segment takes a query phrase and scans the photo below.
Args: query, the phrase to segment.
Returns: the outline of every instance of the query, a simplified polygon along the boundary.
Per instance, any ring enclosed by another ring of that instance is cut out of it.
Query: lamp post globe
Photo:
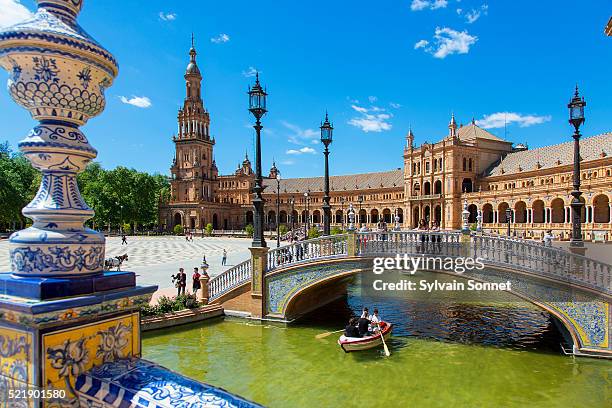
[[[249,111],[252,113],[256,120],[254,127],[256,131],[255,156],[256,160],[256,171],[255,184],[253,188],[254,224],[254,229],[252,247],[266,247],[263,230],[264,206],[264,200],[262,196],[263,188],[261,165],[261,119],[267,111],[267,93],[261,86],[257,72],[255,84],[248,89],[249,101]]]
[[[580,139],[581,135],[579,129],[581,125],[585,122],[584,109],[586,105],[584,98],[579,95],[578,85],[575,87],[575,92],[568,105],[569,113],[569,122],[574,128],[574,132],[573,136],[574,142],[573,186],[573,190],[571,194],[573,198],[570,205],[572,210],[572,215],[571,219],[572,229],[570,243],[570,250],[576,253],[584,254],[585,250],[582,238],[581,223],[581,217],[582,209],[584,205],[581,200],[580,181]]]
[[[280,247],[280,186],[281,176],[280,172],[277,172],[276,178],[277,184],[277,193],[276,220],[276,226],[277,244],[277,248]]]
[[[324,178],[324,193],[323,200],[324,202],[322,207],[324,215],[324,235],[329,236],[330,234],[331,208],[330,204],[329,181],[329,167],[328,163],[329,151],[329,146],[332,142],[333,136],[333,127],[329,120],[327,112],[326,111],[325,120],[321,124],[320,128],[321,134],[321,142],[325,145],[324,154],[325,161],[324,170],[325,171]]]

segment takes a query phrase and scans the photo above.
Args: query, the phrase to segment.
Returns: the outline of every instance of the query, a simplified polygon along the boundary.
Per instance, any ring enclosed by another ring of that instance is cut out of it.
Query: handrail
[[[208,283],[209,295],[210,301],[215,299],[235,288],[251,280],[251,270],[252,266],[251,259],[248,260],[236,265],[231,268],[212,278]]]
[[[325,236],[298,242],[278,248],[273,249],[268,252],[267,265],[266,271],[270,271],[279,267],[298,263],[306,261],[343,256],[348,256],[347,248],[348,234],[336,234],[338,235]]]

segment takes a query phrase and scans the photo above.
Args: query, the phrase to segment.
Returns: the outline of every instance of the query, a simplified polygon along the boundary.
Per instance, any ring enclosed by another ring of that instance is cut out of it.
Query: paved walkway
[[[130,259],[122,265],[122,270],[136,272],[138,285],[158,285],[163,294],[175,294],[170,275],[177,273],[179,267],[184,267],[188,277],[188,289],[191,289],[191,278],[193,267],[199,267],[204,253],[210,266],[208,273],[211,277],[215,276],[234,265],[248,259],[250,255],[248,248],[252,241],[246,238],[194,237],[193,242],[187,242],[184,237],[165,236],[161,237],[128,237],[128,245],[121,245],[121,239],[117,237],[107,238],[106,251],[106,258],[117,256],[127,253]],[[0,271],[10,272],[8,240],[0,240]],[[221,266],[223,249],[227,249],[227,266]]]

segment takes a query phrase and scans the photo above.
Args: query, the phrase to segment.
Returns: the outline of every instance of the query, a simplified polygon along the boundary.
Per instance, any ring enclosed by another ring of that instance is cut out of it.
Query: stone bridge
[[[610,340],[612,305],[611,265],[600,262],[556,248],[546,247],[540,243],[486,235],[463,235],[458,232],[393,231],[389,232],[356,232],[313,239],[270,250],[266,248],[252,248],[252,257],[208,281],[208,302],[222,305],[227,312],[238,312],[252,318],[290,321],[336,298],[345,288],[341,284],[349,275],[372,270],[372,259],[376,257],[418,256],[439,261],[469,257],[482,260],[485,268],[468,270],[461,273],[433,268],[425,269],[488,283],[511,282],[511,293],[548,311],[566,328],[573,340],[573,354],[597,356],[612,358],[612,345]]]

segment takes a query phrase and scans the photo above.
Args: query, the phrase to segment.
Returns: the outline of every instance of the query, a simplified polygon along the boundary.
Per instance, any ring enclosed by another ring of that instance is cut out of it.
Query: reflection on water
[[[227,318],[143,334],[143,353],[145,357],[184,374],[221,387],[268,406],[277,407],[408,407],[609,407],[611,393],[612,363],[603,360],[570,358],[560,354],[561,336],[548,314],[507,294],[502,294],[494,301],[471,294],[467,296],[439,293],[434,296],[409,296],[405,292],[384,297],[363,293],[360,278],[356,277],[348,286],[347,296],[323,307],[289,326]],[[397,324],[390,345],[392,355],[387,359],[379,348],[346,355],[336,344],[338,334],[317,341],[314,337],[322,332],[341,329],[351,314],[359,312],[363,305],[379,308],[383,318]]]

